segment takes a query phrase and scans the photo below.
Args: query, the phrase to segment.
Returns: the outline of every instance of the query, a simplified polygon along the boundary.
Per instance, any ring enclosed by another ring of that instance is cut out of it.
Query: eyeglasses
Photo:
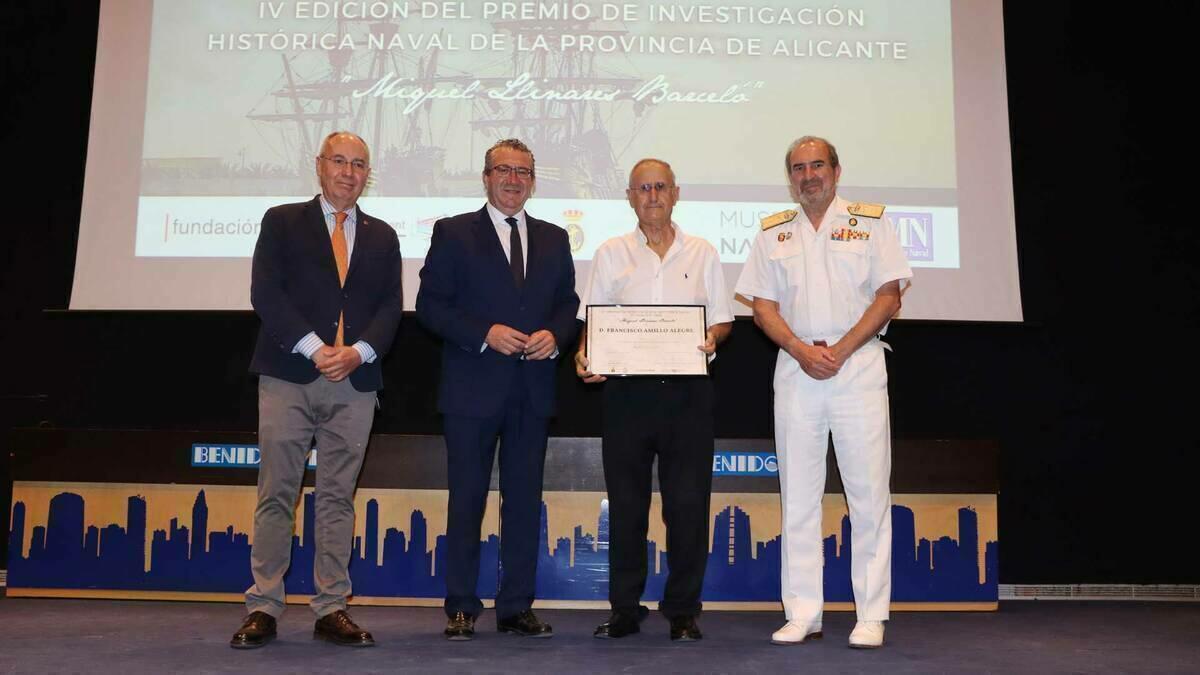
[[[654,191],[661,192],[676,186],[662,181],[660,181],[653,183],[645,183],[630,187],[630,191],[637,191],[648,194]]]
[[[507,177],[511,174],[515,174],[518,178],[527,179],[532,178],[534,174],[533,169],[522,167],[513,167],[508,165],[501,164],[493,166],[487,170],[488,174],[494,172],[503,177]]]
[[[320,154],[317,158],[333,163],[338,170],[345,168],[348,164],[355,172],[364,172],[368,170],[369,166],[365,161],[360,159],[348,160],[342,156],[326,157]]]

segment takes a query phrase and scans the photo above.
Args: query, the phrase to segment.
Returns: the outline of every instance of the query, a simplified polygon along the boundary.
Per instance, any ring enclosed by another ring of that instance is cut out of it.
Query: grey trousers
[[[377,392],[358,392],[347,379],[334,383],[322,377],[304,386],[263,375],[259,385],[259,445],[261,453],[251,561],[254,584],[245,593],[247,612],[261,611],[278,618],[285,608],[284,575],[289,568],[296,507],[306,466],[306,459],[314,440],[318,449],[315,498],[315,548],[313,577],[316,593],[310,605],[319,618],[344,608],[352,589],[347,569],[352,545],[354,521],[353,497],[373,420]]]

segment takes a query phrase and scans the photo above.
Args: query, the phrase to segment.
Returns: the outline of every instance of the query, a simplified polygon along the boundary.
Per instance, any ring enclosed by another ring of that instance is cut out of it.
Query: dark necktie
[[[519,231],[517,226],[518,222],[516,218],[511,216],[504,219],[510,226],[510,266],[514,282],[517,288],[522,288],[524,277],[524,266],[521,240]]]

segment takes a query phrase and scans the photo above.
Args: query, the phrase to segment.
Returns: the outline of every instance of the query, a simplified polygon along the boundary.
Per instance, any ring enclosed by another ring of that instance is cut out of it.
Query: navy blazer
[[[344,287],[340,285],[330,236],[318,197],[309,201],[275,206],[264,214],[252,261],[251,303],[262,323],[249,370],[300,384],[312,383],[320,374],[313,362],[293,350],[301,338],[313,331],[328,345],[334,344],[339,316],[344,313],[344,339],[347,346],[364,339],[375,351],[378,358],[355,369],[348,378],[358,392],[382,389],[381,361],[392,345],[402,313],[401,260],[397,234],[386,222],[371,217],[358,209],[354,245]]]
[[[532,412],[547,417],[555,412],[555,359],[525,361],[519,355],[505,356],[489,348],[481,350],[491,325],[499,323],[529,334],[545,328],[553,333],[560,353],[569,353],[577,326],[575,319],[579,303],[575,290],[575,273],[567,233],[556,225],[526,215],[528,243],[525,282],[517,289],[506,257],[486,207],[478,211],[441,219],[435,224],[416,302],[417,315],[423,324],[444,340],[439,410],[445,414],[481,417],[497,414],[516,377],[523,380]]]

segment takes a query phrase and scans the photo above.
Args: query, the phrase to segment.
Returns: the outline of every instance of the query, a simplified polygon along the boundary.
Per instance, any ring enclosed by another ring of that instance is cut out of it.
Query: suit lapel
[[[542,221],[534,219],[526,211],[526,219],[528,242],[527,241],[528,258],[526,262],[525,287],[529,286],[531,281],[535,281],[542,266],[541,264],[545,253],[541,236],[543,227]]]
[[[371,232],[375,226],[371,218],[364,213],[361,209],[356,206],[355,240],[354,251],[351,255],[347,272],[347,284],[358,266],[358,262],[363,258],[367,251]]]
[[[481,243],[481,251],[484,257],[483,266],[492,268],[494,274],[499,276],[506,280],[506,287],[511,288],[515,293],[516,289],[512,276],[509,261],[499,240],[498,234],[485,205],[480,211],[476,224],[478,239]]]
[[[336,262],[333,253],[331,239],[318,196],[307,204],[303,226],[306,235],[310,240],[316,258],[322,269],[327,270],[333,277],[334,281],[338,282]]]

